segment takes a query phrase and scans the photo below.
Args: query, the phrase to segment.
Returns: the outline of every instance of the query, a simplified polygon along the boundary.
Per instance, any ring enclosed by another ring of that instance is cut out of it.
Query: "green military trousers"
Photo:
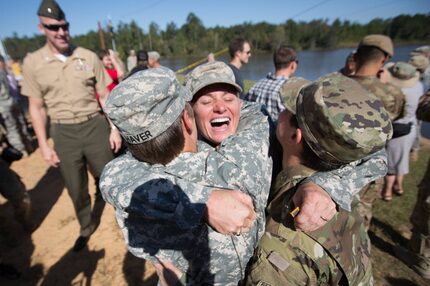
[[[108,123],[102,114],[82,123],[74,124],[52,124],[50,134],[54,141],[54,148],[60,160],[60,169],[65,182],[65,185],[72,200],[78,220],[80,224],[80,236],[90,236],[95,228],[91,218],[91,201],[88,189],[88,171],[87,166],[89,165],[96,180],[99,178],[104,167],[109,161],[113,159],[113,154],[110,148],[109,139],[110,131]]]

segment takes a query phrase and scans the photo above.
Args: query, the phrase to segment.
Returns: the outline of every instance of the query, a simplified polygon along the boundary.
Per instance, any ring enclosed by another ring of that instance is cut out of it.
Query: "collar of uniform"
[[[376,75],[374,76],[369,76],[371,75],[367,76],[356,75],[353,75],[349,76],[350,78],[358,80],[372,80],[377,79]]]
[[[46,43],[42,49],[43,55],[44,60],[49,62],[52,61],[60,61],[51,50],[48,45]],[[80,53],[75,51],[79,48],[73,45],[70,45],[70,53],[69,57],[73,59],[84,59],[78,55]]]
[[[312,169],[301,164],[297,164],[299,165],[289,166],[283,169],[277,176],[275,183],[275,190],[279,190],[285,186],[288,185],[292,186],[296,185],[299,181],[314,174],[316,171]]]

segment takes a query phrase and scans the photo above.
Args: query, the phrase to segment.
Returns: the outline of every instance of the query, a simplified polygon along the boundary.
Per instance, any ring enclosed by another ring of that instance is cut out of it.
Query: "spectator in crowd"
[[[157,51],[152,51],[148,52],[148,65],[150,68],[154,68],[161,67],[161,64],[159,63],[160,55]]]
[[[137,59],[136,55],[135,50],[133,50],[133,49],[129,51],[129,56],[127,58],[127,70],[130,72],[137,64]]]
[[[403,195],[404,191],[403,186],[403,180],[405,175],[409,173],[409,155],[416,137],[417,128],[416,130],[417,120],[415,115],[418,105],[419,99],[424,93],[423,86],[419,79],[419,73],[413,65],[403,62],[389,63],[387,68],[388,72],[388,82],[400,88],[405,95],[406,101],[402,117],[393,122],[393,138],[387,143],[388,173],[385,179],[385,186],[381,197],[386,201],[391,201],[393,192],[397,195]]]
[[[350,76],[354,74],[355,73],[356,65],[354,58],[355,51],[353,51],[349,53],[345,61],[345,63],[344,67],[339,70],[339,74],[340,73],[345,76]]]
[[[96,179],[96,183],[106,163],[113,159],[113,151],[117,152],[121,146],[121,138],[116,128],[109,128],[109,123],[103,115],[94,93],[96,89],[100,96],[100,104],[103,106],[109,92],[107,86],[112,82],[96,54],[86,49],[70,45],[69,25],[63,11],[55,1],[43,0],[38,10],[39,21],[39,29],[46,39],[45,46],[25,57],[23,67],[23,79],[22,93],[29,97],[29,110],[41,153],[46,163],[53,167],[59,166],[67,189],[73,203],[80,226],[80,233],[73,247],[73,251],[79,251],[85,247],[91,235],[95,231],[97,226],[92,218],[91,200],[88,190],[88,178],[87,165],[90,165],[92,172]],[[50,121],[50,134],[54,142],[54,148],[48,143],[47,126],[49,115]]]
[[[270,72],[266,77],[258,81],[249,91],[245,96],[244,99],[250,101],[257,102],[265,106],[272,120],[276,122],[280,112],[282,112],[285,108],[280,95],[280,90],[283,83],[288,80],[289,77],[293,76],[298,66],[298,58],[296,52],[290,47],[282,45],[277,48],[273,54],[273,60],[275,68],[275,73]]]
[[[0,55],[0,116],[1,122],[5,127],[7,131],[6,136],[9,142],[12,146],[23,154],[23,156],[27,156],[28,154],[26,147],[28,140],[31,140],[27,130],[27,127],[24,120],[23,115],[20,111],[20,109],[14,98],[11,94],[11,91],[7,74],[6,66],[4,58]]]
[[[410,58],[408,62],[409,63],[417,68],[417,70],[420,74],[420,82],[422,83],[424,91],[428,90],[429,86],[425,81],[425,73],[429,65],[429,58],[422,54],[415,54],[410,56]],[[414,162],[418,160],[418,153],[420,148],[421,130],[422,125],[420,120],[417,120],[416,131],[416,137],[410,153],[410,160]]]
[[[394,55],[394,46],[391,39],[388,36],[375,34],[365,36],[360,42],[354,57],[356,64],[356,73],[350,77],[358,82],[367,90],[380,99],[389,115],[391,120],[399,119],[402,114],[405,102],[405,97],[399,88],[393,86],[389,83],[385,84],[377,77],[384,64]],[[380,198],[384,180],[381,178],[367,186],[361,193],[361,198],[359,208],[360,212],[364,218],[364,221],[367,228],[370,226],[372,215],[372,206],[375,200]]]
[[[244,89],[244,85],[243,78],[241,74],[240,70],[243,64],[247,64],[251,55],[251,43],[246,40],[242,38],[235,38],[230,42],[229,47],[229,52],[231,59],[229,65],[233,71],[235,78],[236,83],[240,86],[243,91]],[[243,93],[241,93],[241,98],[243,98]]]
[[[131,70],[127,76],[128,77],[139,71],[145,70],[148,69],[148,55],[147,51],[143,50],[139,50],[137,53],[137,65]]]
[[[109,49],[110,50],[102,50],[98,52],[98,56],[106,70],[112,80],[112,82],[108,87],[109,91],[111,91],[122,79],[125,73],[120,61],[117,56],[113,50]]]
[[[426,171],[422,180],[418,186],[418,193],[416,201],[410,220],[412,224],[412,235],[407,244],[406,248],[400,245],[395,245],[394,250],[396,256],[402,260],[406,265],[410,267],[425,279],[430,279],[430,195],[430,160],[429,160]],[[420,98],[416,114],[418,119],[423,121],[430,122],[430,89],[425,95]]]

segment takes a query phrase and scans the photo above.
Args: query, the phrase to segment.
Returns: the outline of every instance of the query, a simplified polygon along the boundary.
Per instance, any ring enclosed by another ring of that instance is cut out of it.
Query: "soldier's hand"
[[[59,158],[55,151],[56,150],[54,150],[48,146],[42,148],[40,148],[42,155],[43,158],[47,164],[53,167],[58,167],[58,165],[60,162]]]
[[[207,203],[204,218],[207,223],[220,233],[225,234],[237,234],[249,231],[249,230],[254,222],[256,217],[252,200],[249,196],[237,190],[232,191],[228,190],[214,190],[211,194]]]
[[[336,213],[336,205],[328,194],[322,188],[315,184],[311,183],[304,183],[306,184],[300,185],[296,193],[293,197],[294,204],[300,208],[300,211],[295,218],[295,227],[303,231],[313,231],[325,225]]]
[[[116,153],[120,150],[121,146],[122,140],[121,136],[117,128],[112,128],[110,134],[109,138],[110,146],[114,153]]]

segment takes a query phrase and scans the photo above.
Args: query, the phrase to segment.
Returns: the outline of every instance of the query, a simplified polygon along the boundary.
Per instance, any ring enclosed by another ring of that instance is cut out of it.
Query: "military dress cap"
[[[186,76],[185,81],[185,85],[190,89],[193,96],[200,90],[205,87],[213,84],[220,83],[225,83],[234,86],[238,92],[242,92],[242,88],[235,82],[235,78],[233,72],[229,66],[223,62],[217,61],[207,63],[203,64],[197,67]]]
[[[107,100],[105,106],[104,111],[121,133],[125,141],[130,144],[140,144],[155,138],[166,130],[177,120],[184,108],[187,102],[191,100],[192,96],[188,89],[181,85],[176,78],[175,73],[169,69],[164,67],[142,70],[134,74],[122,82],[112,91]]]
[[[392,57],[394,54],[394,50],[393,43],[390,37],[383,35],[376,34],[372,35],[368,35],[363,38],[359,44],[359,47],[364,46],[373,46],[378,48],[386,53],[390,56]]]
[[[65,14],[61,8],[56,2],[55,0],[43,0],[38,10],[37,15],[57,20],[61,20],[65,19]]]
[[[417,54],[419,55],[412,55],[409,60],[408,63],[416,67],[419,72],[424,73],[426,69],[429,65],[429,59],[425,56],[421,54]]]
[[[416,67],[408,63],[404,62],[397,62],[387,66],[388,74],[388,81],[392,84],[396,86],[401,88],[414,86],[419,80],[419,74]]]
[[[338,165],[358,160],[383,148],[392,135],[392,127],[389,115],[384,108],[382,102],[366,90],[358,83],[352,79],[341,75],[331,74],[308,85],[301,90],[297,100],[297,119],[304,138],[312,150],[324,161]]]
[[[311,83],[312,82],[308,80],[301,77],[291,77],[285,81],[281,87],[280,91],[280,95],[283,103],[286,108],[289,111],[293,114],[296,114],[296,103],[298,95],[303,87]]]

